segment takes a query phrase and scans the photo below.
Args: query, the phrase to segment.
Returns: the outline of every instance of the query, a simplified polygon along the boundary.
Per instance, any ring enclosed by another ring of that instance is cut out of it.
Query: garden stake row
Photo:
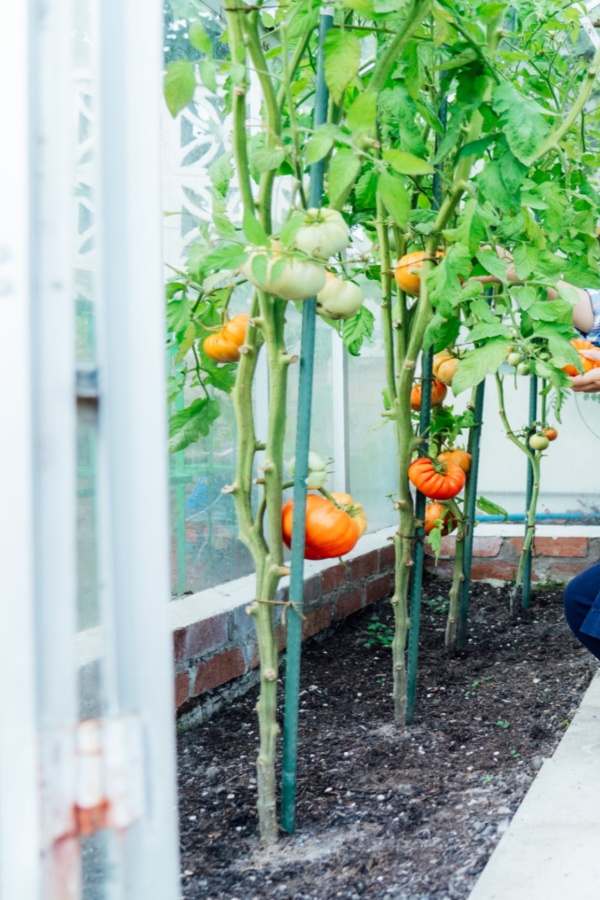
[[[535,518],[537,503],[532,507],[535,483],[534,470],[532,462],[529,458],[527,464],[526,503],[526,523],[525,538],[523,550],[524,557],[521,607],[526,610],[530,604],[532,558],[535,530]],[[537,416],[538,379],[536,375],[531,375],[529,386],[529,423],[528,434],[533,433]],[[539,470],[536,478],[539,483]],[[529,539],[529,531],[533,533]]]
[[[297,605],[290,610],[287,637],[281,803],[281,827],[289,833],[295,832],[299,693],[300,683],[304,557],[305,549],[306,481],[308,474],[316,315],[316,297],[304,300],[303,308],[295,458],[294,497],[289,595],[291,601]],[[330,7],[322,7],[320,15],[314,117],[314,129],[327,121],[328,93],[324,75],[324,42],[327,32],[333,23]],[[320,208],[322,199],[325,159],[323,158],[312,165],[310,171],[309,208]]]
[[[412,724],[415,716],[421,605],[425,542],[424,525],[426,502],[426,496],[417,490],[415,504],[415,518],[420,523],[414,533],[414,544],[412,578],[410,590],[409,622],[407,668],[405,724]],[[421,406],[419,420],[419,430],[423,438],[419,448],[419,455],[424,456],[428,455],[429,438],[428,438],[431,416],[431,391],[429,387],[433,381],[432,375],[433,348],[422,354],[422,379]]]

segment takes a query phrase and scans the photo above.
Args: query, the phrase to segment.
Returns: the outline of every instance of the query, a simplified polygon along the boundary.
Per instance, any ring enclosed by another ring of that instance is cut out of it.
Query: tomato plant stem
[[[445,647],[449,655],[454,655],[457,648],[461,590],[465,580],[464,567],[465,532],[465,522],[457,503],[453,501],[447,501],[447,506],[456,518],[458,523],[456,537],[452,584],[449,593],[449,604],[445,638]]]

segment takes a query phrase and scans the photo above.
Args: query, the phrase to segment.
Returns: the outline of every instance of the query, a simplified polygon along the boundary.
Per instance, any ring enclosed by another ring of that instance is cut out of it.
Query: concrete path
[[[552,757],[546,760],[470,895],[468,900],[600,900],[600,671],[592,681],[572,722]]]

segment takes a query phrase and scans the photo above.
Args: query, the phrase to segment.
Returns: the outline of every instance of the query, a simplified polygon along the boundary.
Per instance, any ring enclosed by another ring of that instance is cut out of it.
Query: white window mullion
[[[29,365],[30,325],[29,292],[29,204],[30,90],[29,67],[29,3],[11,3],[4,9],[0,37],[0,131],[11,138],[4,140],[0,170],[0,333],[3,347],[0,356],[0,418],[4,438],[0,441],[0,623],[0,897],[39,900],[38,854],[39,850],[35,700],[35,664],[33,600],[33,523],[31,482],[32,438],[31,389]]]
[[[101,614],[106,626],[106,641],[112,648],[106,665],[115,667],[115,695],[109,698],[109,713],[137,713],[143,723],[146,750],[146,812],[124,833],[122,844],[127,900],[175,900],[179,896],[174,751],[172,648],[166,612],[169,598],[169,525],[166,414],[164,298],[161,255],[160,130],[163,31],[162,4],[159,0],[103,0],[99,5],[98,151],[99,171],[98,220],[99,254],[99,342],[101,479],[106,479],[100,533],[109,536],[110,544],[102,550],[109,581]]]

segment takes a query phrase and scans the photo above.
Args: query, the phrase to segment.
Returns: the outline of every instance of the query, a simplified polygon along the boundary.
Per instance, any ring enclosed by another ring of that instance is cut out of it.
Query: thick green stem
[[[245,352],[240,361],[233,398],[238,435],[238,460],[233,491],[241,539],[251,551],[256,569],[256,600],[248,607],[256,625],[260,672],[260,689],[257,711],[259,722],[259,750],[257,760],[257,806],[261,839],[267,844],[275,843],[278,835],[276,807],[275,754],[279,728],[276,717],[278,659],[278,644],[275,623],[275,608],[278,583],[284,571],[281,519],[283,472],[283,446],[285,433],[287,374],[289,361],[284,341],[285,302],[258,291],[254,298]],[[277,141],[281,129],[279,108],[258,35],[256,16],[252,14],[242,26],[243,10],[227,11],[232,59],[245,64],[244,30],[250,54],[262,88],[266,109],[268,142]],[[255,372],[258,342],[258,326],[266,345],[269,383],[269,418],[264,453],[262,485],[263,495],[255,517],[252,508],[253,467],[258,444],[256,438],[252,407],[252,385]],[[256,215],[250,182],[248,163],[245,91],[245,83],[235,87],[233,101],[233,145],[236,168],[245,214]],[[271,229],[272,181],[262,177],[259,195],[259,211],[262,224],[268,233]],[[263,533],[264,519],[268,525],[268,544]]]
[[[414,34],[429,15],[433,5],[431,0],[414,0],[409,8],[401,30],[392,39],[375,67],[369,86],[369,90],[378,92],[382,89],[392,68],[396,63],[404,48]]]
[[[456,651],[457,645],[459,614],[462,585],[465,579],[464,570],[464,541],[465,537],[464,520],[457,505],[453,500],[446,505],[457,518],[458,524],[455,548],[453,578],[449,594],[449,605],[445,637],[445,646],[448,654],[453,655]]]
[[[510,609],[511,615],[516,615],[519,599],[523,585],[528,556],[532,550],[535,536],[535,523],[540,484],[540,468],[541,454],[536,452],[533,456],[532,466],[533,480],[531,500],[527,511],[526,532],[523,547],[521,551],[515,583],[512,587],[510,595]]]
[[[600,66],[600,47],[598,47],[595,54],[579,94],[575,102],[570,109],[569,113],[560,125],[551,132],[538,150],[532,163],[540,159],[551,150],[557,147],[560,141],[576,121],[578,117],[581,113],[589,97],[599,72]]]
[[[388,229],[386,223],[386,211],[379,195],[377,195],[377,231],[381,257],[382,308],[386,372],[386,380],[390,406],[396,401],[396,383],[395,372],[393,315],[392,270]]]

